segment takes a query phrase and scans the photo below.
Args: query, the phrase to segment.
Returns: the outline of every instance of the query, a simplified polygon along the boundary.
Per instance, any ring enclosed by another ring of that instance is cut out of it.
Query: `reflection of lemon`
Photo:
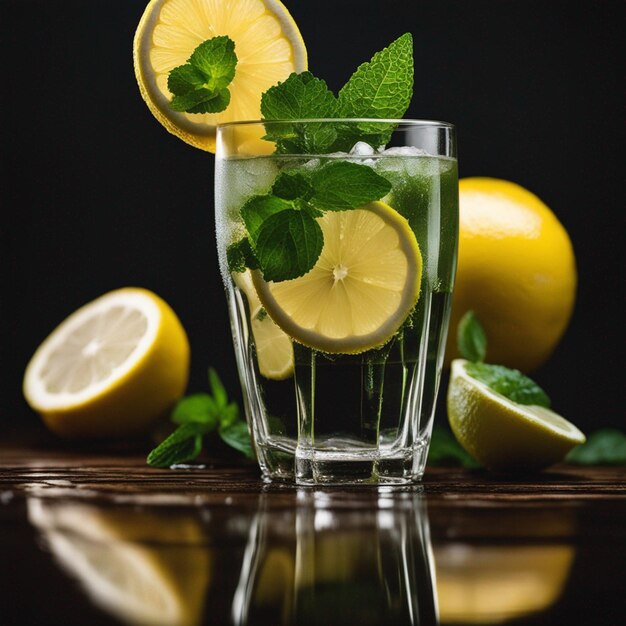
[[[160,297],[144,289],[127,288],[111,292],[85,305],[63,321],[39,347],[27,367],[24,379],[24,393],[30,405],[41,414],[46,424],[58,434],[70,437],[118,436],[139,433],[172,406],[184,391],[188,381],[189,347],[185,331],[172,309]]]
[[[453,432],[459,442],[474,458],[487,467],[497,469],[541,468],[561,460],[576,445],[584,443],[586,437],[575,426],[556,413],[544,407],[523,405],[513,402],[470,376],[465,369],[466,361],[458,359],[453,362],[447,400],[449,422]]]
[[[558,545],[496,547],[492,546],[475,546],[463,544],[450,544],[435,549],[436,579],[440,619],[440,623],[495,624],[547,609],[558,599],[567,580],[575,552],[571,547]]]
[[[538,197],[520,186],[508,181],[488,178],[468,178],[459,181],[460,201],[460,223],[458,263],[447,352],[449,360],[456,356],[456,331],[459,320],[469,310],[473,310],[485,328],[488,340],[487,361],[527,371],[534,369],[543,363],[552,352],[569,322],[575,298],[576,280],[575,259],[568,234],[552,212]]]
[[[246,296],[249,310],[251,329],[253,334],[258,365],[261,375],[271,380],[283,380],[293,375],[294,369],[294,352],[291,338],[277,326],[262,308],[251,279],[250,270],[233,274],[234,282]]]
[[[339,212],[329,211],[318,220],[324,236],[324,246],[316,264],[307,274],[296,279],[273,283],[264,281],[259,271],[253,272],[253,281],[262,304],[273,319],[285,332],[299,342],[312,348],[331,353],[359,353],[383,344],[395,334],[418,300],[422,268],[422,257],[414,234],[405,218],[384,202],[372,202],[357,209]]]
[[[195,147],[215,152],[215,124],[236,120],[255,120],[260,118],[260,95],[271,86],[287,78],[291,72],[303,72],[308,65],[305,46],[297,27],[286,8],[277,0],[152,0],[147,6],[136,31],[134,42],[134,58],[135,72],[142,96],[153,114],[167,130]],[[238,60],[235,77],[230,85],[231,101],[225,111],[217,114],[191,114],[174,112],[169,106],[171,96],[167,87],[168,74],[173,68],[185,64],[196,47],[205,40],[218,35],[228,35],[235,43],[235,51]]]
[[[186,516],[178,517],[150,514],[137,511],[107,510],[88,505],[29,499],[28,504],[29,519],[43,534],[51,550],[62,566],[79,579],[95,602],[113,614],[133,624],[161,626],[194,626],[200,622],[206,590],[209,583],[210,559],[208,551],[202,544],[202,531],[195,519]]]

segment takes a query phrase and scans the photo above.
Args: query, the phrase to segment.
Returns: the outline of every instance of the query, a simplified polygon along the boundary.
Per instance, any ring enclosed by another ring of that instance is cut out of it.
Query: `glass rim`
[[[218,131],[225,128],[237,126],[276,124],[293,124],[316,123],[384,123],[393,124],[398,126],[403,125],[410,127],[423,127],[438,128],[454,130],[456,125],[448,122],[436,120],[416,119],[404,118],[400,119],[386,118],[312,118],[308,119],[304,119],[252,120],[241,120],[218,123],[215,127]]]

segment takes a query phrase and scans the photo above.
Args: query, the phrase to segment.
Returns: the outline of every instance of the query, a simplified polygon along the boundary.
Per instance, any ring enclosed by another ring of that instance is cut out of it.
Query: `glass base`
[[[323,449],[298,446],[292,454],[283,449],[270,446],[261,451],[260,458],[264,481],[269,482],[280,481],[304,486],[329,485],[409,485],[420,481],[423,475],[427,457],[429,440],[422,439],[412,448],[383,451],[376,449],[352,447],[338,448],[336,440],[334,446]]]

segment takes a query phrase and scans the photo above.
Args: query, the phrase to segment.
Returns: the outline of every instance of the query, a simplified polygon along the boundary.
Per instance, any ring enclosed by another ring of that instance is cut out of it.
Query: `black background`
[[[132,37],[146,2],[142,0],[0,0],[2,79],[2,167],[1,292],[0,301],[2,413],[0,426],[12,430],[38,422],[21,397],[22,371],[35,348],[60,321],[84,303],[114,288],[131,285],[152,289],[170,303],[188,331],[192,348],[191,391],[204,389],[207,365],[215,365],[231,390],[237,389],[237,377],[214,241],[213,194],[213,158],[168,134],[153,118],[140,97],[132,69]],[[552,396],[554,408],[585,429],[622,424],[622,238],[623,180],[619,150],[623,145],[621,27],[618,2],[475,1],[297,1],[286,2],[307,44],[310,69],[337,91],[358,65],[407,30],[415,40],[416,89],[408,117],[440,119],[457,124],[461,176],[485,175],[513,180],[535,192],[554,210],[573,240],[579,271],[579,288],[573,321],[551,360],[534,375]]]

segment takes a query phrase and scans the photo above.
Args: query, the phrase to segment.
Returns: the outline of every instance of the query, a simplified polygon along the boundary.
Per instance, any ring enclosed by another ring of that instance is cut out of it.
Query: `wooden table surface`
[[[262,483],[256,465],[223,459],[203,460],[203,466],[174,471],[147,468],[144,454],[133,450],[95,449],[82,452],[41,441],[28,443],[12,442],[0,446],[0,543],[4,560],[0,592],[0,624],[13,625],[159,624],[165,626],[198,626],[202,624],[373,624],[581,624],[606,625],[626,623],[623,576],[626,559],[626,474],[624,468],[559,466],[532,477],[510,477],[453,468],[428,468],[422,485],[414,488],[299,489],[291,486]]]

